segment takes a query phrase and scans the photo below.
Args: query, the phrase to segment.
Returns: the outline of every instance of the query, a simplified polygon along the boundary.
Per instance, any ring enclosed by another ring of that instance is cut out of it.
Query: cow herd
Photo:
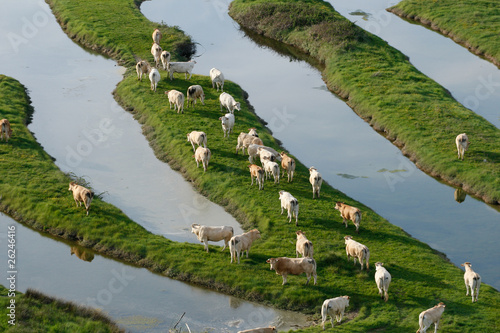
[[[250,128],[248,133],[240,133],[237,140],[236,153],[247,150],[249,163],[248,168],[252,184],[257,183],[259,191],[264,189],[264,180],[273,177],[275,185],[287,175],[287,182],[293,182],[296,165],[296,161],[285,152],[279,153],[272,148],[264,145],[255,128]],[[209,251],[208,242],[224,241],[223,251],[228,246],[230,253],[230,262],[240,263],[240,259],[245,251],[247,259],[253,242],[261,238],[260,231],[254,229],[240,235],[234,235],[232,226],[211,226],[192,224],[192,231],[203,244],[205,251]],[[306,274],[308,284],[312,276],[317,285],[317,264],[313,257],[313,244],[300,229],[296,234],[296,258],[280,257],[267,259],[271,270],[282,276],[284,286],[287,282],[287,276]],[[213,67],[209,73],[213,89],[220,90],[219,100],[221,112],[228,111],[225,115],[220,117],[224,138],[229,137],[235,125],[235,111],[241,111],[241,104],[232,96],[224,91],[224,74],[219,70]],[[157,68],[161,62],[173,81],[173,73],[185,73],[185,79],[190,80],[195,61],[181,62],[170,62],[170,53],[160,47],[161,32],[157,29],[153,34],[153,44],[151,51]],[[201,162],[206,173],[212,153],[207,146],[207,134],[200,130],[187,133],[187,140],[192,146],[197,167]],[[339,296],[324,301],[321,310],[323,330],[329,315],[333,328],[335,320],[341,322],[345,309],[349,304],[350,296]],[[354,240],[352,236],[344,236],[347,257],[359,262],[361,269],[369,269],[370,250],[367,246]],[[293,219],[298,227],[299,200],[292,193],[281,190],[279,194],[282,215],[286,209],[289,224]],[[343,222],[348,228],[348,221],[352,221],[358,234],[362,215],[361,209],[337,201],[334,208],[339,211]],[[375,282],[381,298],[387,302],[389,298],[388,290],[392,279],[391,275],[381,262],[376,262]],[[431,324],[435,324],[436,330],[445,305],[441,303],[434,307],[422,312],[419,317],[419,332],[425,332]],[[470,268],[470,263],[465,263],[466,272],[464,277],[468,296],[470,288],[473,302],[477,301],[480,282],[480,276]],[[136,68],[139,81],[143,74],[149,74],[151,89],[155,92],[160,76],[158,70],[151,67],[147,61],[142,60],[137,63]],[[175,90],[165,91],[171,108],[183,114],[185,98],[182,92]],[[312,187],[313,199],[320,197],[320,191],[323,180],[319,171],[314,167],[309,167],[309,180]],[[188,88],[186,93],[188,105],[195,106],[197,99],[204,105],[205,94],[201,85],[193,85]],[[456,137],[458,156],[462,160],[469,145],[468,136],[464,133]],[[248,330],[240,332],[277,332],[275,327]],[[262,167],[256,164],[259,157]]]
[[[251,178],[251,185],[256,182],[260,191],[264,186],[264,179],[268,179],[272,176],[275,184],[279,184],[280,179],[287,175],[287,181],[292,183],[296,164],[294,159],[284,152],[279,153],[272,148],[264,146],[255,129],[251,128],[248,133],[240,133],[237,140],[236,152],[247,149],[250,165],[248,166]],[[205,251],[209,251],[208,242],[224,241],[223,251],[228,246],[230,251],[230,262],[236,261],[239,265],[241,256],[246,250],[246,259],[253,242],[261,238],[260,231],[254,229],[240,235],[234,235],[233,228],[228,226],[209,226],[192,224],[192,231],[205,246]],[[296,258],[279,257],[267,259],[271,270],[282,276],[284,286],[287,282],[287,276],[306,274],[308,284],[312,276],[317,285],[317,265],[313,257],[313,243],[307,239],[304,232],[299,230],[296,234]],[[153,43],[151,50],[156,67],[152,67],[146,59],[136,63],[137,80],[141,81],[143,75],[148,75],[151,82],[151,90],[155,91],[161,77],[157,67],[162,63],[163,69],[168,71],[171,81],[174,73],[185,73],[185,79],[191,78],[195,61],[181,62],[170,62],[170,53],[160,47],[161,31],[157,29],[152,33]],[[219,98],[221,112],[224,108],[229,112],[219,118],[225,138],[232,132],[235,122],[234,110],[241,110],[241,105],[230,94],[223,92],[224,76],[220,70],[213,68],[209,72],[213,89],[222,90]],[[187,134],[187,140],[192,146],[197,167],[201,161],[205,173],[212,154],[207,145],[207,134],[202,131],[193,131]],[[337,322],[341,322],[345,309],[349,304],[349,295],[324,300],[321,310],[323,330],[329,314],[332,327],[334,326],[334,315]],[[367,246],[356,241],[350,236],[344,236],[348,260],[352,256],[355,265],[358,259],[362,270],[369,267],[370,252]],[[278,192],[281,205],[281,215],[286,209],[288,223],[295,219],[295,225],[298,226],[299,201],[290,193],[282,190]],[[445,306],[442,302],[434,307],[422,312],[419,317],[419,332],[425,332],[434,322],[436,331]],[[481,279],[479,275],[472,270],[470,262],[462,264],[465,268],[464,278],[467,294],[471,293],[472,302],[477,302]],[[358,234],[362,215],[359,209],[337,201],[335,205],[347,229],[349,220],[353,222]],[[375,282],[381,297],[387,302],[389,285],[392,279],[391,275],[381,262],[376,262]],[[73,192],[74,202],[80,207],[83,202],[88,216],[94,192],[72,181],[68,189]],[[184,113],[185,94],[176,90],[165,91],[170,105],[179,113]],[[309,180],[312,186],[313,198],[319,198],[323,178],[316,168],[312,167],[309,170]],[[189,86],[186,94],[188,103],[194,106],[197,99],[204,105],[204,92],[200,85]],[[464,159],[464,154],[470,143],[466,134],[462,133],[455,138],[459,159]],[[0,124],[0,139],[8,141],[12,134],[11,126],[7,119],[1,119]],[[243,331],[240,332],[278,332],[274,326]],[[254,163],[259,156],[262,167]]]

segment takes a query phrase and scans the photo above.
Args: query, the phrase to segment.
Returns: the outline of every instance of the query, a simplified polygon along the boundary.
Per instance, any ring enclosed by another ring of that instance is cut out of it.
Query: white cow
[[[202,163],[204,169],[204,172],[206,172],[211,156],[211,152],[209,148],[204,148],[200,146],[196,149],[194,156],[193,154],[193,158],[194,157],[197,164],[197,169],[199,166],[199,162],[203,162]]]
[[[187,141],[191,143],[193,148],[194,153],[195,151],[195,143],[199,146],[203,145],[206,149],[207,145],[207,136],[205,132],[199,131],[193,131],[187,134]]]
[[[296,245],[296,256],[299,257],[299,253],[302,257],[306,257],[313,258],[313,245],[311,241],[307,239],[304,232],[300,230],[296,231],[297,238]]]
[[[322,327],[325,331],[325,323],[327,320],[327,316],[330,315],[330,319],[333,329],[334,325],[333,315],[336,320],[339,324],[341,322],[345,311],[345,308],[349,306],[349,302],[350,296],[341,296],[339,297],[333,298],[325,300],[323,303],[321,311],[322,319]]]
[[[472,264],[470,262],[466,262],[460,265],[464,267],[465,267],[464,281],[466,286],[466,296],[470,295],[469,294],[469,288],[471,293],[472,298],[472,302],[477,302],[481,282],[481,278],[479,274],[477,273],[471,268]]]
[[[270,270],[275,270],[277,275],[281,275],[283,280],[282,286],[287,283],[287,274],[295,275],[299,275],[303,273],[306,273],[307,280],[306,284],[308,284],[312,275],[314,278],[314,284],[317,285],[317,272],[316,274],[317,265],[315,260],[311,258],[294,258],[281,257],[277,258],[269,258],[266,262],[270,264]]]
[[[267,159],[263,159],[262,162],[263,167],[266,175],[266,179],[268,179],[269,175],[272,175],[274,179],[274,183],[278,183],[279,184],[280,171],[278,163],[271,161]]]
[[[142,81],[142,76],[145,75],[149,74],[151,67],[149,63],[145,60],[140,60],[142,61],[137,62],[136,67],[136,72],[138,76],[138,80],[141,81]]]
[[[151,84],[151,91],[152,89],[155,93],[159,82],[161,77],[159,72],[156,68],[152,68],[149,73],[149,77]]]
[[[219,97],[221,111],[223,111],[223,107],[227,108],[227,109],[230,113],[234,113],[234,109],[240,111],[240,102],[236,102],[235,100],[230,94],[223,92]]]
[[[367,271],[369,268],[369,259],[370,253],[368,247],[360,243],[353,240],[351,236],[345,236],[346,251],[348,259],[352,256],[354,260],[354,264],[356,264],[356,258],[360,263],[362,271],[363,269],[363,261],[365,259]]]
[[[204,105],[205,95],[203,89],[200,85],[193,85],[187,88],[187,103],[189,108],[189,106],[190,100],[192,105],[196,104],[196,100],[199,99],[202,104],[203,105]]]
[[[167,72],[168,70],[170,76],[170,80],[173,80],[173,74],[176,73],[185,73],[185,79],[188,79],[187,74],[189,74],[189,79],[190,79],[192,75],[192,71],[196,62],[197,61],[191,60],[187,62],[169,62],[167,65]]]
[[[233,130],[233,129],[235,123],[235,119],[234,114],[228,113],[218,119],[221,121],[222,127],[224,133],[224,137],[229,137],[229,135]]]
[[[389,286],[391,282],[391,275],[386,269],[381,262],[377,262],[375,265],[376,269],[375,277],[375,281],[380,294],[383,299],[387,302],[389,297],[388,292]]]
[[[219,70],[215,68],[212,68],[210,71],[210,80],[211,78],[213,88],[215,88],[215,84],[217,87],[217,91],[219,91],[219,86],[221,89],[221,91],[223,91],[224,81],[224,77],[223,73]]]
[[[156,67],[159,67],[162,50],[161,46],[157,43],[153,43],[152,47],[151,48],[151,54],[153,55]]]
[[[168,90],[170,91],[165,91],[166,96],[167,95],[169,102],[169,108],[171,109],[173,104],[174,106],[174,112],[176,109],[178,114],[180,112],[183,113],[183,111],[185,98],[183,93],[179,91],[175,90]]]
[[[234,236],[231,239],[229,245],[231,256],[231,264],[233,260],[237,258],[238,265],[240,262],[240,254],[246,250],[246,259],[248,256],[249,250],[253,242],[261,237],[260,232],[256,229],[252,230],[240,235]]]
[[[320,195],[320,191],[322,183],[323,182],[321,174],[319,173],[315,167],[311,167],[309,168],[310,174],[309,180],[312,186],[313,195],[313,199],[314,199],[316,195],[319,199]]]
[[[432,308],[431,308],[420,313],[419,318],[419,328],[416,333],[425,333],[430,326],[434,323],[435,327],[434,333],[436,333],[439,323],[441,317],[445,309],[445,303],[441,302]]]
[[[161,52],[160,58],[163,66],[163,70],[166,70],[167,68],[168,63],[170,62],[171,54],[167,51],[165,50]]]
[[[465,132],[461,134],[459,134],[456,138],[456,143],[458,154],[458,158],[462,160],[464,159],[464,155],[465,151],[467,151],[470,144],[468,137]]]
[[[208,241],[218,242],[219,241],[224,240],[224,247],[222,248],[222,252],[227,247],[230,240],[233,236],[234,232],[233,227],[229,226],[210,226],[195,224],[191,224],[192,231],[197,237],[199,241],[205,244],[205,249],[207,253],[209,252]]]
[[[293,214],[295,216],[296,220],[296,221],[295,225],[298,226],[298,211],[299,207],[298,200],[294,197],[288,192],[282,190],[280,191],[279,192],[279,198],[281,202],[281,214],[283,214],[283,209],[287,209],[287,216],[290,224],[292,217]]]

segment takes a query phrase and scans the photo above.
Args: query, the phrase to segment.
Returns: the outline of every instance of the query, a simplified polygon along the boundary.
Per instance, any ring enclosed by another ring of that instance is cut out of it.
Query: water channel
[[[305,164],[316,166],[330,184],[372,208],[390,221],[449,257],[456,264],[471,260],[485,282],[500,289],[499,258],[484,258],[482,248],[500,250],[496,237],[500,234],[499,210],[469,196],[461,204],[454,200],[454,189],[420,172],[391,143],[374,131],[340,100],[327,91],[318,71],[307,64],[258,45],[239,31],[238,26],[227,14],[228,1],[156,1],[143,2],[142,11],[150,20],[179,26],[199,44],[195,72],[208,75],[209,68],[217,67],[246,90],[258,114],[267,121],[275,136]],[[23,0],[21,5],[3,1],[0,16],[0,73],[12,76],[28,87],[36,112],[30,129],[61,169],[87,178],[98,192],[107,192],[104,199],[120,208],[133,219],[151,231],[177,241],[194,241],[188,226],[202,216],[206,224],[239,224],[223,210],[199,195],[175,172],[155,158],[134,119],[114,102],[111,93],[124,71],[113,62],[86,52],[69,40],[61,30],[44,1]],[[140,317],[127,327],[140,332],[144,329],[133,326],[142,323],[152,331],[164,329],[188,307],[187,322],[204,324],[229,332],[237,330],[234,325],[245,326],[270,309],[258,308],[248,311],[253,305],[180,283],[95,255],[91,263],[71,257],[71,246],[49,239],[18,225],[20,247],[33,252],[19,255],[26,258],[19,288],[34,287],[53,295],[87,304],[101,292],[101,308],[117,319]],[[473,96],[479,76],[499,72],[491,69],[481,59],[474,56],[453,64],[455,57],[468,51],[453,43],[449,43],[445,58],[451,71],[442,76],[462,86],[453,88],[421,69],[416,56],[403,50],[418,68],[441,83],[456,96]],[[137,276],[118,295],[112,294],[112,300],[102,298],[110,280],[124,269],[129,276]],[[434,64],[435,48],[445,43],[441,36],[435,44],[416,47],[423,56],[431,55],[421,63]],[[393,17],[389,21],[418,29],[426,43],[438,34]],[[475,68],[489,68],[473,80],[457,76],[460,71],[452,69]],[[104,137],[99,135],[99,123],[110,118],[115,130]],[[364,3],[345,9],[348,13],[357,10],[374,13],[388,6],[373,9]],[[480,249],[462,246],[471,238],[482,245]],[[383,31],[405,34],[404,30],[383,26]],[[267,323],[286,315],[274,314],[265,317]],[[417,43],[405,35],[398,38],[408,44]],[[236,302],[243,311],[238,314],[230,311]],[[1,225],[16,223],[3,216]],[[352,19],[362,21],[361,17],[341,13]],[[7,231],[5,227],[0,233],[3,240]],[[479,103],[485,108],[490,100]],[[308,99],[300,98],[306,92]]]

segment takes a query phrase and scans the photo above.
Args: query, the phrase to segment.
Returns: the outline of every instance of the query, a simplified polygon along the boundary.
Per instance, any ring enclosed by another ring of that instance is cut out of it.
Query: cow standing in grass
[[[69,185],[69,191],[73,191],[73,197],[77,206],[81,206],[82,202],[84,203],[86,210],[86,215],[90,214],[89,213],[90,205],[92,200],[94,196],[94,192],[82,186],[75,183],[76,182],[71,182]]]

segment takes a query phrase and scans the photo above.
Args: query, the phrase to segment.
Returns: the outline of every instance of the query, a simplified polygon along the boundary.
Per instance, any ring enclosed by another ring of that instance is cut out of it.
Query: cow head
[[[335,207],[333,207],[337,210],[340,210],[344,204],[341,202],[336,202]]]
[[[310,173],[314,172],[312,171],[317,171],[317,169],[313,166],[309,168]]]
[[[267,259],[266,262],[270,264],[270,270],[271,270],[275,269],[275,266],[278,260],[277,258],[269,258],[271,259]]]
[[[297,237],[301,236],[299,235],[304,235],[305,237],[305,232],[304,232],[300,230],[296,231]]]
[[[74,189],[77,184],[73,181],[74,182],[70,182],[69,185],[69,189],[67,190],[72,191]]]
[[[345,241],[346,245],[350,239],[351,240],[352,240],[352,236],[348,235],[344,237]]]
[[[383,264],[382,262],[378,262],[376,263],[375,264],[376,270],[377,270],[384,265]]]

